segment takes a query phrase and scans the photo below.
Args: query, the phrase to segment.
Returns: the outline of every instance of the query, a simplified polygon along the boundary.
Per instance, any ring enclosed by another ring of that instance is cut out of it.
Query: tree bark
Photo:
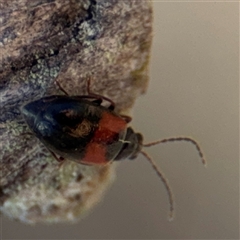
[[[80,165],[68,160],[60,167],[42,143],[35,136],[26,134],[29,130],[20,112],[21,105],[47,95],[62,94],[55,83],[56,79],[69,95],[81,95],[86,94],[86,78],[91,77],[91,91],[106,96],[116,103],[116,112],[126,113],[132,107],[137,96],[146,90],[148,78],[148,66],[151,43],[152,21],[152,7],[150,1],[96,0],[14,0],[8,1],[0,0],[0,161],[0,209],[3,214],[26,223],[71,221],[75,220],[100,200],[104,191],[111,181],[114,175],[112,164],[104,167]]]

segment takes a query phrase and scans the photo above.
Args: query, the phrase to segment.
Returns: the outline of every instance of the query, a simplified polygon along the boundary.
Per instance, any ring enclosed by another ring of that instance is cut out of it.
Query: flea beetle
[[[143,144],[143,135],[135,132],[128,124],[132,119],[127,116],[118,114],[114,111],[115,105],[109,98],[95,94],[90,91],[90,78],[88,81],[88,95],[74,96],[70,96],[56,80],[56,84],[65,95],[54,95],[41,98],[24,105],[21,110],[26,122],[31,130],[35,135],[49,150],[56,159],[61,162],[66,159],[74,161],[81,164],[96,165],[104,165],[110,162],[125,159],[135,159],[140,152],[150,163],[162,181],[168,193],[170,208],[169,218],[173,219],[174,206],[173,195],[169,185],[166,179],[160,170],[146,152],[141,149],[147,147],[162,143],[177,141],[186,141],[194,144],[205,166],[206,163],[199,145],[195,140],[189,137],[175,137],[164,139],[146,144]],[[108,108],[102,105],[103,99],[109,103]]]

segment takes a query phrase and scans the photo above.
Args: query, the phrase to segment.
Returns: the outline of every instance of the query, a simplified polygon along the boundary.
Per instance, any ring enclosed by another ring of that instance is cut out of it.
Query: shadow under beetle
[[[194,144],[204,165],[207,165],[199,145],[195,140],[189,137],[176,137],[168,138],[145,144],[143,144],[143,138],[142,134],[134,132],[132,128],[127,125],[132,119],[127,116],[118,114],[114,111],[115,105],[109,98],[90,92],[90,78],[88,81],[88,95],[74,96],[69,96],[67,92],[63,89],[56,80],[56,84],[65,95],[58,95],[48,96],[31,102],[23,106],[21,110],[24,117],[30,129],[35,135],[49,150],[56,159],[60,162],[64,161],[65,159],[74,161],[81,164],[96,165],[104,165],[112,161],[116,161],[124,159],[135,159],[140,152],[149,161],[166,188],[168,195],[170,207],[169,219],[173,219],[174,207],[173,195],[167,180],[148,154],[141,149],[147,147],[162,143],[177,141],[186,141]],[[107,101],[111,104],[107,107],[101,105],[103,100]]]

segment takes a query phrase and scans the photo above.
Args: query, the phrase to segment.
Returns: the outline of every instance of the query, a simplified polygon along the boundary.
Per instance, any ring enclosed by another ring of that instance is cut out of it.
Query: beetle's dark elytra
[[[92,159],[88,161],[88,157],[92,158],[88,152],[88,148],[92,146],[92,151],[95,151],[95,156],[103,160],[102,162],[97,161],[97,164],[104,164],[109,161],[114,160],[118,160],[126,158],[135,158],[140,150],[142,142],[142,135],[134,133],[133,129],[127,126],[127,122],[119,115],[109,108],[102,106],[100,101],[89,101],[80,96],[69,96],[55,95],[42,98],[29,103],[22,107],[21,111],[29,127],[39,140],[43,142],[47,148],[64,158],[78,162],[92,163]]]

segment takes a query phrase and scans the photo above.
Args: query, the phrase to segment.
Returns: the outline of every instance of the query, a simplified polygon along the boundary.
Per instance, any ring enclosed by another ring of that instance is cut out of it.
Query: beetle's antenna
[[[145,156],[145,158],[149,161],[164,185],[168,195],[170,207],[169,220],[173,220],[174,214],[174,199],[173,194],[167,179],[164,176],[160,169],[151,158],[147,153],[141,150],[140,153]],[[199,144],[193,139],[190,137],[186,137],[182,136],[184,137],[174,137],[168,138],[141,145],[144,147],[148,147],[159,144],[163,143],[180,141],[184,141],[192,143],[196,148],[199,156],[204,166],[206,166],[206,161],[205,159],[202,151]]]
[[[193,138],[189,137],[181,136],[183,137],[175,137],[167,138],[160,140],[152,142],[145,144],[141,145],[144,147],[148,147],[159,144],[164,143],[180,141],[190,142],[191,143],[196,147],[199,157],[200,157],[203,164],[205,167],[207,164],[207,163],[204,157],[204,155],[200,147],[200,146]]]
[[[149,161],[153,168],[154,169],[164,185],[168,195],[170,207],[169,217],[169,221],[172,221],[174,217],[174,199],[172,191],[168,182],[168,181],[160,170],[160,169],[152,159],[147,153],[141,150],[140,153]]]

